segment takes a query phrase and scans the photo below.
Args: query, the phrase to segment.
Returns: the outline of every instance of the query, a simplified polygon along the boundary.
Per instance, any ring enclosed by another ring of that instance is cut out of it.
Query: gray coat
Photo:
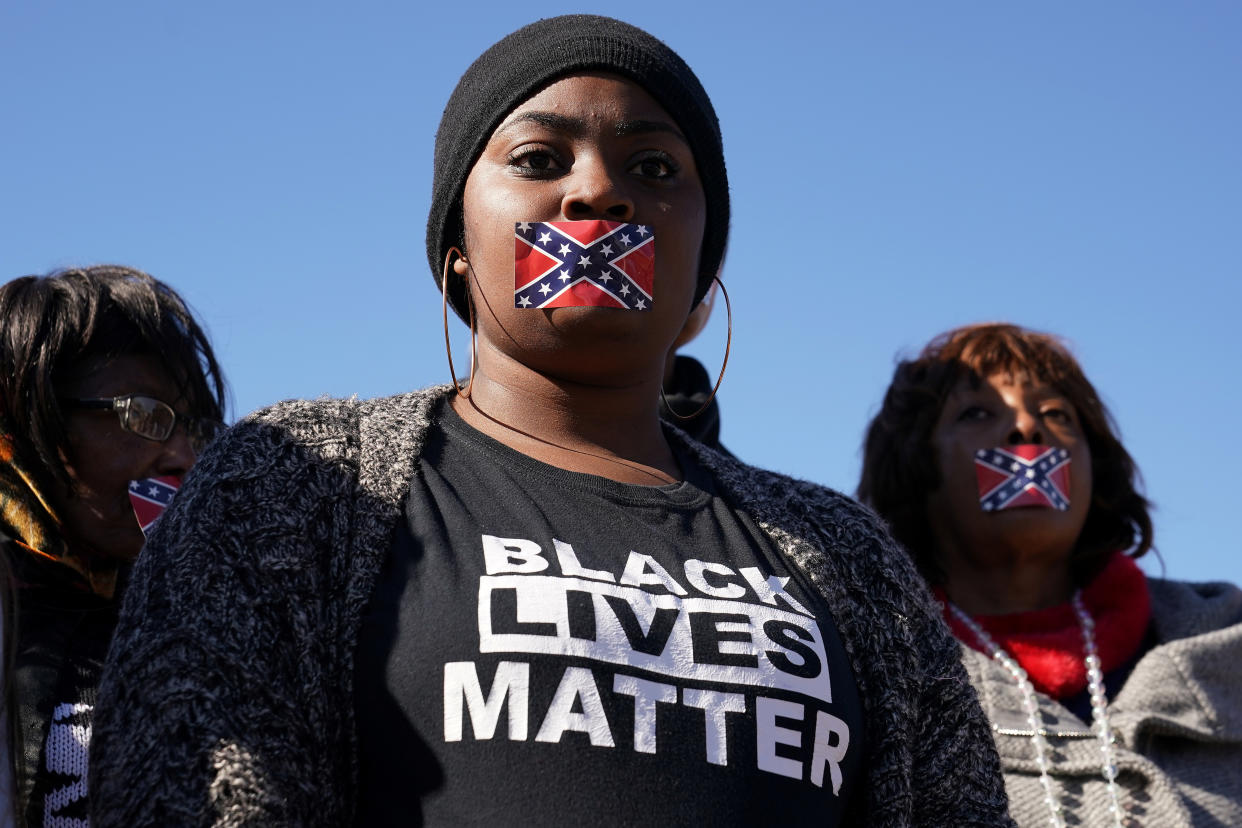
[[[289,401],[249,417],[213,445],[192,472],[135,567],[99,695],[90,763],[92,812],[95,828],[210,824],[341,825],[351,823],[358,783],[353,688],[353,656],[359,625],[420,457],[434,406],[446,393],[442,387],[380,400]],[[1009,825],[999,766],[984,718],[946,627],[908,560],[867,510],[836,492],[743,465],[669,431],[713,475],[723,496],[749,513],[823,594],[842,635],[864,703],[866,754],[854,812],[868,826]]]
[[[1108,709],[1115,734],[1122,808],[1132,825],[1172,828],[1183,826],[1242,826],[1242,590],[1227,584],[1191,584],[1149,579],[1156,646],[1142,657]],[[989,658],[971,648],[965,656],[968,671],[991,720],[1004,771],[1013,816],[1020,826],[1045,826],[1048,818],[1028,727],[1014,680]],[[1038,695],[1052,753],[1054,783],[1071,825],[1108,825],[1108,801],[1096,739],[1089,726],[1050,697]]]

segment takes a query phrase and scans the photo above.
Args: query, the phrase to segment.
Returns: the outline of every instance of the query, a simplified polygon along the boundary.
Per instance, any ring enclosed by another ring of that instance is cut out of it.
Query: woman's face
[[[617,76],[573,75],[553,83],[517,107],[496,129],[467,179],[463,196],[467,266],[459,262],[456,272],[470,277],[481,345],[490,345],[523,365],[552,376],[595,382],[628,377],[637,369],[654,371],[658,379],[667,352],[688,318],[696,284],[705,223],[705,199],[692,152],[674,119],[641,86]],[[602,219],[647,225],[655,235],[656,270],[652,309],[640,311],[598,307],[573,307],[541,310],[513,308],[514,224],[523,221],[556,221]]]
[[[180,424],[165,442],[154,442],[122,428],[116,411],[66,408],[69,454],[64,465],[73,485],[72,492],[61,494],[58,507],[70,544],[106,559],[132,560],[139,554],[144,540],[128,496],[128,484],[132,480],[165,475],[183,476],[197,459],[185,430]],[[154,397],[171,405],[179,415],[187,413],[187,402],[178,392],[177,384],[154,356],[125,355],[108,360],[90,360],[75,378],[64,383],[57,393],[66,398],[109,398],[132,393]]]
[[[1066,397],[1052,387],[1021,374],[1001,373],[989,376],[975,389],[967,379],[962,380],[948,398],[931,435],[942,483],[927,499],[928,516],[942,564],[951,583],[956,568],[999,554],[1068,560],[1088,515],[1092,490],[1092,469],[1089,448],[1077,413]],[[1070,453],[1070,508],[1066,511],[1040,507],[1024,507],[988,512],[981,508],[974,463],[976,451],[1025,443],[1068,449]]]

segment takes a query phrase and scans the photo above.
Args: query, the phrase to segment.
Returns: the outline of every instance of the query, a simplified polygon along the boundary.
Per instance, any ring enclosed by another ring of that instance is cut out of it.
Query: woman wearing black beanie
[[[988,731],[949,636],[912,567],[871,514],[838,493],[739,464],[659,422],[660,383],[668,353],[721,266],[728,226],[728,189],[718,122],[704,90],[682,59],[646,32],[607,17],[567,16],[533,23],[492,46],[463,76],[446,109],[437,138],[427,249],[436,285],[473,333],[466,381],[385,399],[290,401],[249,416],[202,458],[137,564],[100,695],[90,768],[95,825],[292,824],[633,824],[1006,825],[1004,795]]]

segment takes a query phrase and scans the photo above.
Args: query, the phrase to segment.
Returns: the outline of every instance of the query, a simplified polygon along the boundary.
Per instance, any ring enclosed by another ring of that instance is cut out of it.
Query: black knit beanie
[[[444,111],[436,137],[432,198],[427,227],[427,256],[438,291],[447,249],[459,243],[462,235],[462,196],[467,176],[496,127],[517,106],[560,77],[579,72],[605,71],[628,78],[639,84],[672,115],[690,143],[705,195],[707,214],[695,303],[704,296],[724,257],[729,221],[729,192],[719,123],[709,98],[689,66],[666,45],[648,33],[622,21],[595,15],[568,15],[540,20],[508,35],[484,52],[462,76]],[[464,283],[450,271],[448,292],[451,306],[465,320],[467,312]]]

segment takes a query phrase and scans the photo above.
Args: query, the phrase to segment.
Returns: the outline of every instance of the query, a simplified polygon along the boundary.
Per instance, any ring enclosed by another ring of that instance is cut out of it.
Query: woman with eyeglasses
[[[206,444],[223,428],[224,383],[207,337],[182,299],[170,287],[140,271],[118,266],[96,266],[16,279],[0,287],[0,532],[10,588],[5,596],[9,710],[15,771],[14,806],[19,825],[67,825],[86,818],[86,762],[97,683],[116,622],[123,574],[142,548],[145,537],[129,493],[134,484],[159,485],[172,492]]]

